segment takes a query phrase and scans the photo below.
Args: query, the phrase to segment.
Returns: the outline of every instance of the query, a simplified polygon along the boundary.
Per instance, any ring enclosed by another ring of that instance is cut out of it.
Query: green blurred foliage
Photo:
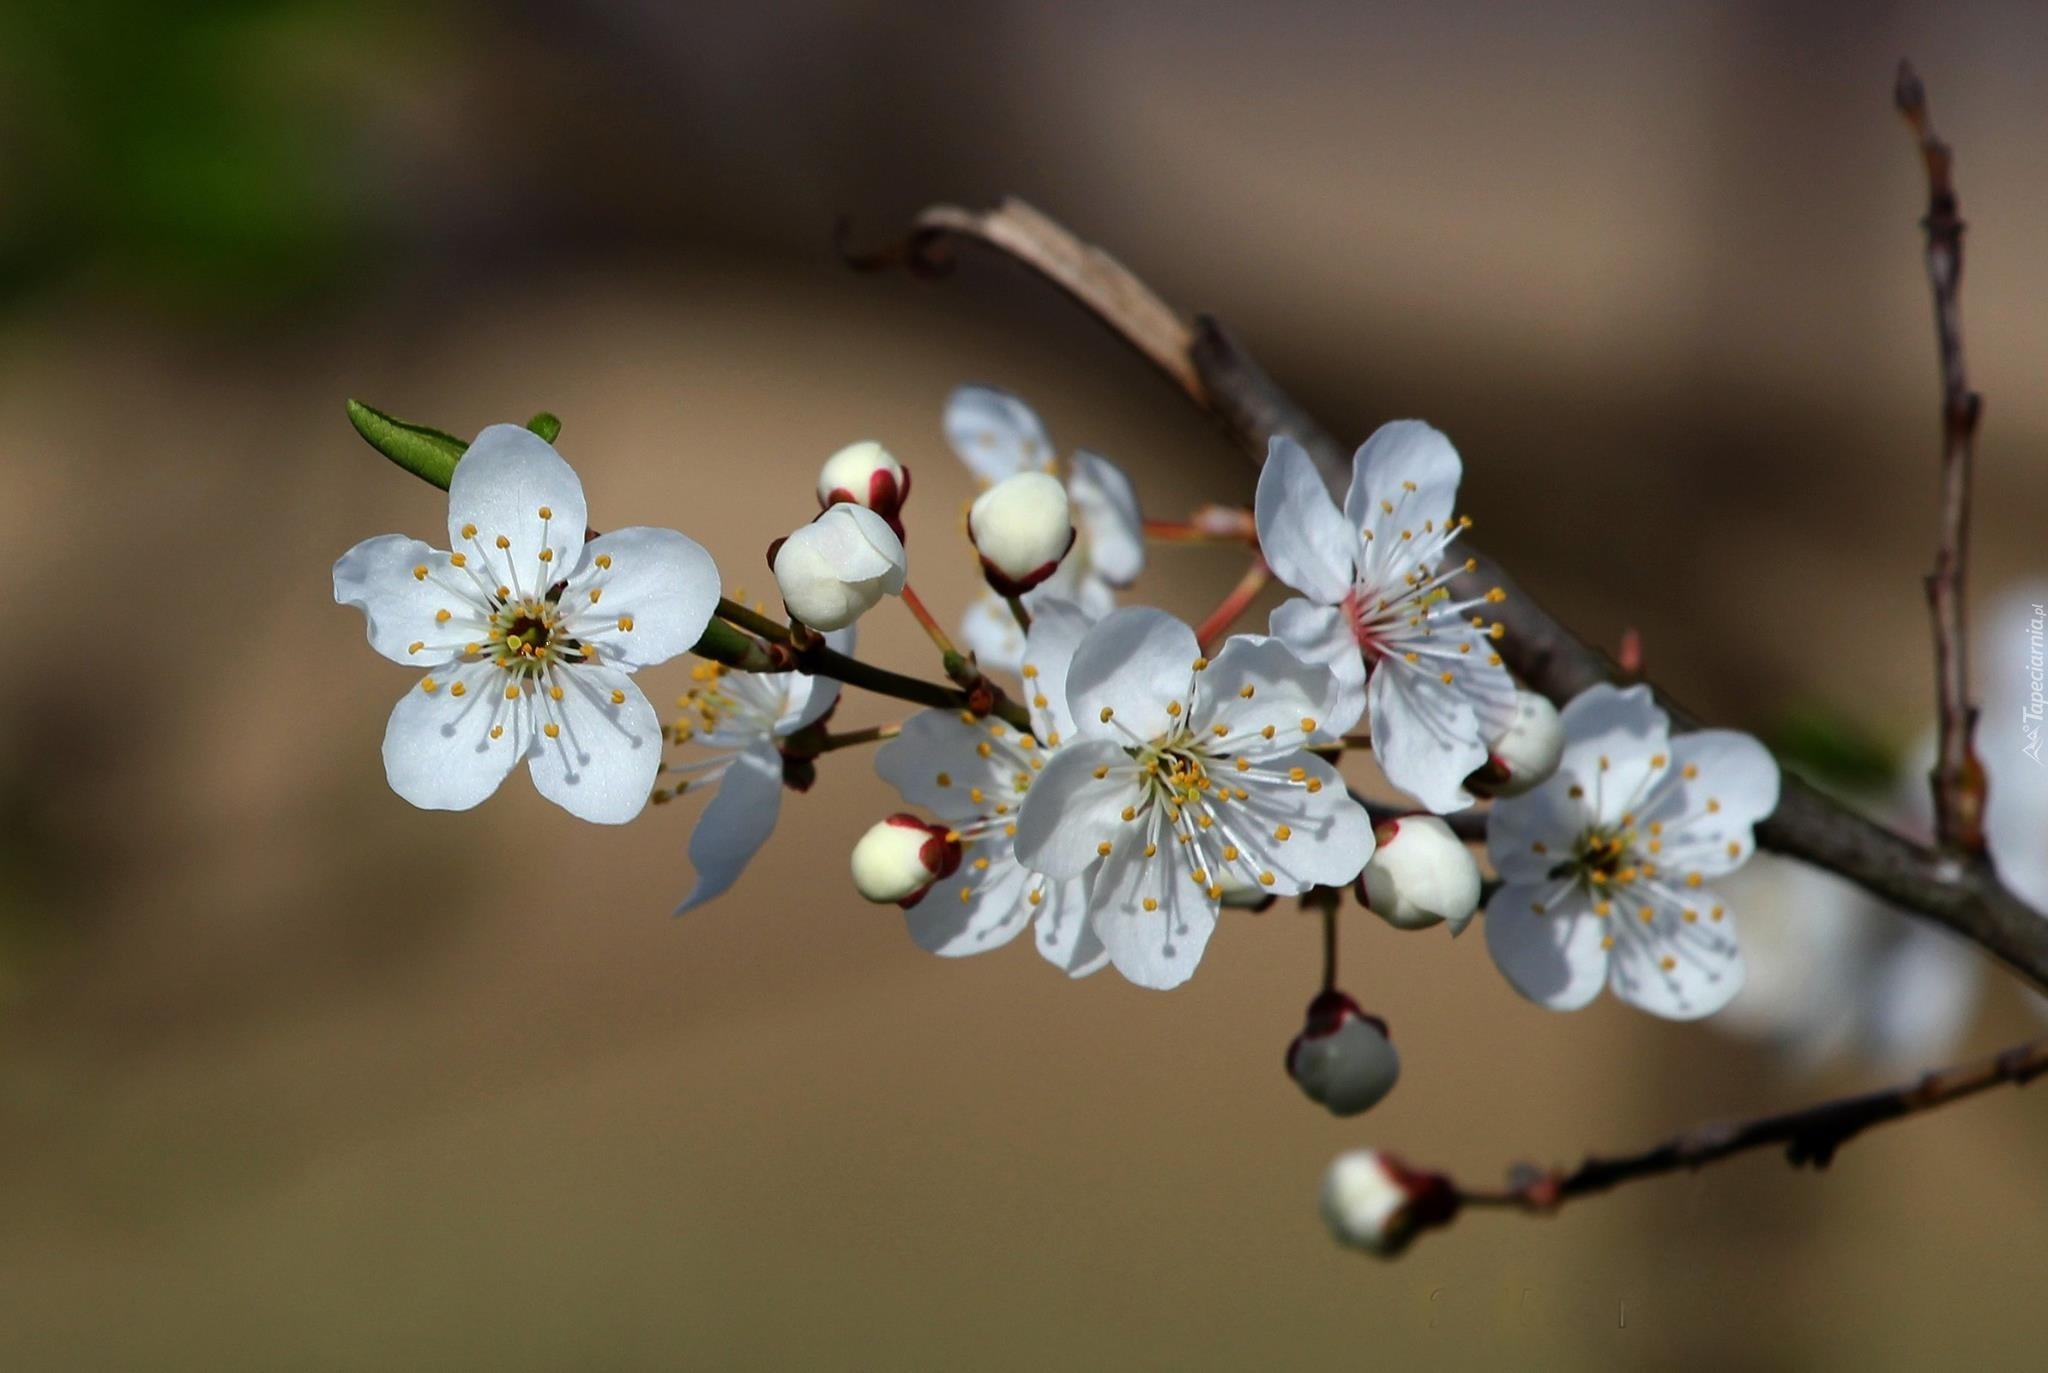
[[[1865,728],[1838,706],[1816,701],[1797,702],[1782,711],[1762,736],[1784,765],[1814,785],[1833,794],[1851,796],[1883,796],[1892,792],[1903,764],[1897,749]]]
[[[82,276],[177,307],[258,309],[298,299],[336,283],[362,249],[369,216],[350,172],[363,95],[351,80],[389,27],[368,22],[365,8],[311,0],[218,0],[195,4],[157,4],[147,0],[71,0],[0,8],[0,150],[6,166],[0,192],[0,302]]]

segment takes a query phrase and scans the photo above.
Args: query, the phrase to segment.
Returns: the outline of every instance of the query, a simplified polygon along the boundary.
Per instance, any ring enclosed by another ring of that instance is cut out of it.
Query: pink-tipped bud
[[[1467,789],[1488,797],[1517,796],[1534,789],[1554,773],[1561,759],[1566,738],[1557,708],[1546,698],[1523,688],[1516,691],[1516,715],[1504,737],[1493,746],[1487,764],[1474,772],[1466,782]]]
[[[1308,1006],[1304,1029],[1291,1041],[1286,1054],[1286,1069],[1307,1096],[1338,1116],[1353,1116],[1372,1108],[1392,1090],[1400,1074],[1399,1056],[1388,1038],[1386,1023],[1362,1010],[1352,998],[1337,990],[1321,992]]]
[[[980,556],[987,582],[1002,596],[1020,596],[1053,575],[1075,540],[1068,494],[1060,481],[1046,472],[1028,471],[1008,477],[977,497],[969,511],[969,536]]]
[[[1365,903],[1371,910],[1396,928],[1412,930],[1447,922],[1454,936],[1465,928],[1479,907],[1482,877],[1470,851],[1443,820],[1433,815],[1414,814],[1383,822],[1375,828],[1376,847],[1360,878]]]
[[[821,509],[843,502],[863,506],[881,516],[901,539],[904,533],[900,512],[910,493],[910,471],[876,441],[861,441],[840,450],[825,461],[816,484]]]
[[[1382,1257],[1397,1255],[1421,1231],[1444,1224],[1455,1215],[1460,1201],[1454,1184],[1445,1176],[1410,1169],[1392,1155],[1364,1148],[1338,1156],[1325,1176],[1321,1191],[1321,1211],[1326,1222],[1337,1240]]]
[[[881,904],[895,903],[906,908],[916,904],[933,884],[957,870],[962,856],[961,844],[944,825],[929,824],[914,815],[898,813],[870,827],[854,847],[850,865],[855,887],[866,900]]]

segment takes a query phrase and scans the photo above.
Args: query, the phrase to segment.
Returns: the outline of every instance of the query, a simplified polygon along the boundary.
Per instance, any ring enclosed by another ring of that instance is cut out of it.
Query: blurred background
[[[1560,1017],[1514,998],[1474,938],[1397,934],[1350,910],[1345,985],[1393,1025],[1407,1077],[1370,1118],[1336,1122],[1300,1098],[1280,1062],[1318,973],[1315,923],[1288,906],[1225,921],[1196,980],[1172,995],[1060,978],[1027,948],[941,963],[850,892],[841,855],[891,797],[855,755],[836,757],[732,895],[678,922],[692,801],[611,832],[577,824],[516,780],[468,815],[414,813],[385,788],[377,742],[407,675],[374,656],[329,587],[331,559],[369,534],[441,529],[444,500],[364,448],[342,418],[346,396],[461,433],[551,408],[599,524],[668,523],[702,539],[738,585],[766,589],[763,548],[810,513],[816,464],[846,441],[879,437],[916,470],[919,585],[949,615],[968,602],[971,564],[952,517],[973,489],[938,433],[944,394],[979,379],[1032,399],[1059,442],[1125,463],[1152,515],[1250,497],[1250,469],[1168,389],[1042,284],[983,258],[939,284],[849,274],[830,251],[835,219],[880,243],[924,203],[1023,195],[1113,251],[1179,306],[1215,311],[1339,434],[1421,414],[1459,443],[1482,543],[1596,642],[1639,630],[1652,672],[1712,718],[1789,740],[1822,778],[1883,803],[1932,710],[1920,577],[1932,554],[1937,385],[1917,223],[1925,187],[1889,93],[1902,54],[1925,75],[1971,223],[1965,306],[1973,381],[1985,394],[1973,582],[1982,599],[2047,564],[2048,29],[2036,4],[1123,4],[409,5],[298,0],[77,0],[0,10],[0,484],[20,586],[0,744],[0,1357],[6,1369],[1544,1366],[2037,1367],[2048,1096],[2007,1092],[1860,1140],[1827,1175],[1795,1175],[1768,1154],[1584,1203],[1547,1222],[1478,1214],[1388,1265],[1334,1248],[1313,1209],[1327,1159],[1366,1142],[1484,1181],[1512,1162],[1635,1148],[1706,1117],[1777,1109],[2041,1029],[2007,975],[1935,940],[1961,994],[1949,1029],[1875,1055],[1849,1037],[1794,1053],[1766,1005],[1745,1040],[1600,1004]],[[1160,548],[1139,594],[1198,617],[1238,572],[1228,554]],[[1741,918],[1758,955],[1836,893],[1763,880]],[[906,615],[886,606],[863,625],[865,655],[919,669],[927,655]],[[1783,1004],[1839,994],[1826,951],[1776,977]],[[644,678],[658,703],[688,680],[681,662]],[[891,702],[853,701],[841,721],[891,719]]]

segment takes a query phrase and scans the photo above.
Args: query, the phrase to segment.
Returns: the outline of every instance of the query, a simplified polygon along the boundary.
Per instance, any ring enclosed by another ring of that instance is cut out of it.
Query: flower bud
[[[1489,796],[1518,796],[1536,788],[1556,771],[1566,741],[1559,713],[1547,698],[1522,688],[1516,691],[1516,715],[1505,736],[1494,747],[1486,765],[1474,773],[1466,784],[1472,791]]]
[[[969,532],[990,585],[1002,596],[1020,596],[1053,574],[1075,540],[1067,491],[1058,479],[1045,472],[1029,471],[1010,476],[981,494],[969,509]]]
[[[910,472],[880,444],[869,440],[846,446],[826,460],[818,478],[817,493],[821,509],[844,502],[866,507],[881,516],[901,539],[903,532],[900,511],[910,492]]]
[[[1413,930],[1448,921],[1454,935],[1463,931],[1480,905],[1481,875],[1470,850],[1441,818],[1426,814],[1415,814],[1388,820],[1375,827],[1376,848],[1360,877],[1365,905],[1395,928]]]
[[[858,841],[851,855],[851,870],[855,886],[864,898],[875,903],[895,903],[907,908],[917,903],[933,883],[955,872],[961,860],[961,846],[944,825],[930,825],[911,814],[896,814],[872,826]]]
[[[1388,1038],[1384,1022],[1366,1013],[1346,994],[1331,989],[1318,995],[1308,1006],[1306,1025],[1288,1046],[1286,1069],[1307,1096],[1338,1116],[1357,1115],[1373,1107],[1391,1091],[1399,1077],[1399,1058]]]
[[[1383,1257],[1397,1255],[1420,1231],[1447,1223],[1457,1212],[1459,1199],[1454,1184],[1445,1176],[1409,1169],[1392,1155],[1366,1148],[1339,1155],[1325,1176],[1321,1192],[1321,1209],[1325,1220],[1337,1240]]]
[[[770,552],[773,571],[785,605],[796,619],[815,629],[829,631],[849,626],[886,594],[899,594],[904,584],[906,560],[902,542],[880,515],[856,503],[832,504],[810,523],[796,530]]]

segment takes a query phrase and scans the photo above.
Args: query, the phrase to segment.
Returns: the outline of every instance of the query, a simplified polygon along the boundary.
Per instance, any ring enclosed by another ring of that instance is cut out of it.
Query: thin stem
[[[953,642],[911,586],[906,583],[902,589],[900,598],[944,657],[951,658],[960,656]]]
[[[1243,508],[1209,504],[1198,508],[1188,521],[1143,520],[1143,531],[1146,538],[1162,543],[1235,543],[1256,542],[1257,534],[1252,512]]]
[[[1982,855],[1986,779],[1972,742],[1977,713],[1969,694],[1964,601],[1974,443],[1982,408],[1980,396],[1968,386],[1960,312],[1964,224],[1951,177],[1952,151],[1934,132],[1923,85],[1909,64],[1901,62],[1895,88],[1895,103],[1912,131],[1924,161],[1929,203],[1924,219],[1926,269],[1932,291],[1942,390],[1941,523],[1933,569],[1925,579],[1934,643],[1939,730],[1936,765],[1931,776],[1938,841],[1945,850],[1968,855]]]
[[[1606,1191],[1624,1183],[1699,1168],[1745,1152],[1782,1145],[1792,1166],[1827,1167],[1839,1149],[1871,1127],[1924,1113],[2004,1084],[2023,1086],[2048,1070],[2048,1037],[2018,1044],[1985,1060],[1938,1070],[1909,1083],[1750,1120],[1703,1125],[1638,1153],[1605,1158],[1589,1157],[1570,1171],[1519,1166],[1511,1170],[1508,1184],[1500,1188],[1456,1188],[1462,1204],[1548,1213],[1573,1198]]]
[[[1270,578],[1270,570],[1261,553],[1254,552],[1243,575],[1196,630],[1196,636],[1205,652],[1226,635],[1233,624],[1242,616]]]
[[[902,723],[896,722],[843,733],[826,733],[818,742],[818,752],[823,753],[883,741],[897,737],[901,733]]]
[[[1019,596],[1005,596],[1004,599],[1012,615],[1020,630],[1028,635],[1032,627],[1032,617]]]
[[[791,637],[787,626],[734,600],[722,597],[718,601],[718,616],[773,643],[788,644]]]

